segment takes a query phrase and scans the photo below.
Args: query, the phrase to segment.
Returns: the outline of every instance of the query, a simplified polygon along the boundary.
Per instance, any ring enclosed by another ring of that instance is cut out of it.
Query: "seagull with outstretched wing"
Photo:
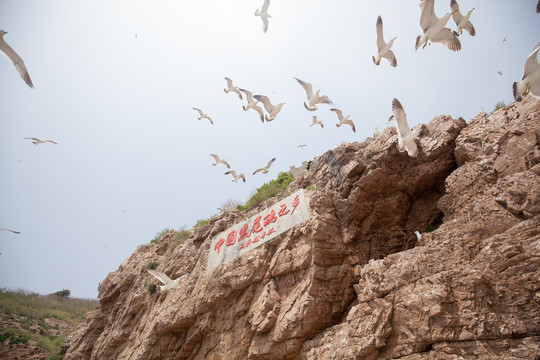
[[[261,172],[265,174],[269,172],[269,169],[276,159],[275,157],[269,161],[265,167],[257,169],[253,174],[254,175],[259,172]]]
[[[337,114],[338,120],[339,120],[338,124],[335,125],[338,127],[339,127],[343,125],[350,125],[354,133],[355,131],[355,126],[353,121],[349,119],[350,115],[344,116],[341,110],[339,109],[334,108],[330,110]]]
[[[263,30],[265,34],[267,32],[269,21],[268,23],[268,18],[272,18],[272,16],[268,14],[268,9],[270,4],[270,0],[265,0],[261,8],[262,9],[257,9],[254,15],[256,16],[260,16],[262,20],[263,24]]]
[[[163,283],[165,285],[159,285],[160,291],[164,292],[162,291],[168,290],[176,286],[179,282],[185,275],[185,274],[181,276],[174,280],[170,278],[165,274],[156,270],[148,269],[147,271],[157,279]]]
[[[7,44],[3,38],[7,32],[3,30],[0,30],[0,52],[10,61],[17,71],[21,77],[30,88],[34,88],[33,84],[30,77],[26,67],[21,57]]]
[[[422,130],[421,127],[417,127],[415,130],[411,131],[408,124],[406,114],[400,102],[395,98],[394,98],[392,102],[392,112],[393,114],[389,120],[395,120],[397,124],[396,128],[398,135],[398,148],[400,152],[407,151],[408,155],[412,157],[417,157],[418,153],[418,149],[415,140],[419,135]]]
[[[423,34],[417,37],[416,41],[415,50],[416,50],[423,44],[424,49],[430,40],[433,43],[442,43],[448,48],[453,51],[457,51],[461,49],[461,44],[457,36],[449,29],[445,27],[448,21],[453,14],[454,13],[448,13],[441,17],[442,18],[437,17],[434,11],[434,0],[422,0],[419,6],[421,10],[420,27],[423,33]]]
[[[332,104],[332,101],[326,95],[320,96],[320,90],[317,90],[314,94],[313,90],[312,85],[309,83],[294,77],[300,85],[305,89],[307,101],[303,103],[305,107],[308,111],[313,111],[317,110],[317,104],[325,103],[326,104]]]
[[[220,163],[224,165],[228,168],[230,169],[230,165],[225,160],[220,158],[217,154],[210,154],[211,157],[214,158],[215,162],[211,165],[215,166]]]

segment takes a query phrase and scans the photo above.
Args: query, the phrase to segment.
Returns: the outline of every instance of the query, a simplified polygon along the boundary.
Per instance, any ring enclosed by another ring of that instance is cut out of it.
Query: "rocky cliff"
[[[281,197],[304,187],[311,217],[276,239],[206,273],[207,260],[213,236],[263,210],[268,204],[246,211],[233,210],[221,213],[170,253],[174,233],[165,234],[156,244],[142,246],[99,284],[100,310],[88,316],[66,343],[66,359],[444,359],[536,359],[540,353],[540,102],[530,98],[489,115],[482,113],[469,121],[439,115],[423,127],[417,159],[397,150],[395,128],[389,127],[368,144],[344,144],[313,160],[309,171],[295,180]],[[187,273],[176,288],[163,292],[149,293],[147,284],[155,282],[145,270],[149,262],[159,262],[157,269],[174,278]],[[418,241],[415,231],[423,233]]]

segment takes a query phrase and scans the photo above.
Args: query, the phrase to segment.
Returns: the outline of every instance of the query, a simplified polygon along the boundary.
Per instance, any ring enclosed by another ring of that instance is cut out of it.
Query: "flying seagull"
[[[400,102],[395,98],[394,98],[392,102],[392,112],[393,114],[389,120],[393,119],[397,122],[398,144],[398,148],[400,152],[407,151],[408,155],[412,157],[417,157],[418,153],[417,145],[415,140],[419,135],[422,129],[419,127],[412,132],[407,122],[406,114]]]
[[[210,154],[210,156],[214,158],[215,162],[211,165],[215,166],[220,163],[224,165],[228,168],[230,169],[230,165],[223,159],[219,158],[219,156],[215,154]]]
[[[529,55],[526,61],[524,66],[523,75],[521,81],[515,82],[513,84],[513,94],[516,101],[521,101],[523,97],[530,93],[531,95],[537,99],[540,99],[540,64],[537,59],[537,57],[540,47],[540,43],[538,43]]]
[[[213,122],[212,120],[207,114],[203,113],[201,109],[195,108],[193,107],[192,109],[196,110],[199,114],[198,120],[200,120],[204,118],[208,119],[213,126]]]
[[[313,89],[311,84],[303,81],[295,77],[294,77],[298,82],[304,89],[306,93],[307,100],[304,104],[305,108],[309,111],[314,111],[318,108],[316,105],[321,103],[332,104],[332,102],[326,95],[320,96],[320,89],[313,93]]]
[[[243,105],[243,110],[246,111],[250,109],[252,109],[258,112],[259,113],[259,117],[264,124],[264,115],[263,111],[261,107],[257,105],[258,101],[258,100],[254,99],[252,94],[250,91],[243,89],[238,89],[246,95],[247,105]]]
[[[500,71],[497,71],[498,75],[502,76],[504,74]]]
[[[334,108],[330,110],[336,113],[339,121],[339,123],[335,125],[338,127],[339,127],[342,125],[350,125],[354,133],[355,131],[355,126],[352,120],[349,119],[350,115],[348,115],[344,117],[342,111],[339,109]]]
[[[451,0],[450,6],[453,14],[452,16],[454,21],[458,28],[453,32],[457,36],[461,35],[463,30],[466,30],[471,36],[475,36],[475,29],[469,19],[474,8],[467,12],[468,13],[464,16],[460,13],[459,6],[456,0]]]
[[[166,290],[168,290],[174,287],[178,284],[179,280],[183,278],[185,274],[181,276],[174,280],[170,279],[166,274],[155,270],[149,269],[147,271],[156,278],[164,284],[163,286],[159,285],[160,291],[162,292]]]
[[[312,123],[311,122],[310,127],[314,126],[315,125],[320,125],[323,129],[324,127],[323,122],[318,120],[317,116],[313,116]]]
[[[265,167],[257,169],[253,174],[254,175],[258,172],[263,172],[265,174],[269,172],[269,169],[270,167],[276,159],[275,157],[269,161]]]
[[[539,0],[536,7],[536,12],[539,13],[540,13],[540,0]]]
[[[31,137],[27,137],[23,139],[28,139],[32,140],[32,143],[36,145],[44,143],[49,143],[58,144],[54,141],[50,140],[42,140],[34,137],[30,138]]]
[[[22,59],[5,41],[3,37],[7,32],[3,30],[0,30],[0,51],[13,65],[19,74],[30,88],[34,88],[33,84],[29,75],[26,67]]]
[[[301,144],[297,146],[299,148],[303,148],[307,146],[306,144]]]
[[[270,4],[270,0],[265,0],[260,10],[258,8],[256,11],[254,15],[256,16],[260,16],[262,20],[263,24],[263,29],[264,33],[266,33],[268,28],[268,18],[272,18],[272,16],[268,14],[268,8]]]
[[[388,60],[391,66],[396,67],[397,65],[397,61],[395,55],[392,51],[391,48],[396,38],[396,36],[387,43],[384,41],[383,32],[383,24],[381,16],[378,16],[376,24],[377,44],[378,52],[376,56],[372,56],[373,61],[375,65],[379,65],[382,58],[384,58]]]
[[[273,105],[268,97],[263,95],[255,95],[252,97],[263,103],[264,107],[268,114],[269,115],[265,115],[265,120],[268,122],[274,120],[277,115],[280,111],[282,107],[285,103],[280,103],[276,105]]]
[[[245,182],[245,176],[242,174],[237,174],[235,170],[231,170],[224,173],[225,175],[230,174],[233,176],[233,180],[232,181],[236,182],[241,179]]]
[[[242,95],[238,87],[234,86],[231,79],[227,77],[225,77],[225,79],[227,83],[227,88],[224,89],[224,92],[227,93],[231,92],[231,91],[236,93],[240,99],[241,101],[242,99]]]
[[[433,43],[442,43],[448,48],[453,51],[457,51],[461,49],[461,44],[459,40],[451,30],[445,27],[453,13],[448,13],[439,19],[435,14],[434,9],[434,0],[423,0],[420,4],[421,14],[420,23],[420,27],[423,33],[423,34],[417,37],[416,41],[415,50],[416,50],[423,44],[424,49],[430,40]]]
[[[17,234],[21,234],[19,233],[21,232],[12,230],[5,228],[0,228],[0,231],[7,231]]]

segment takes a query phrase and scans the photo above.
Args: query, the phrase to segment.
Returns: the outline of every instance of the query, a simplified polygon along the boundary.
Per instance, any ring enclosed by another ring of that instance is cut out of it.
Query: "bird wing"
[[[33,84],[31,80],[26,67],[22,59],[4,40],[0,38],[0,50],[4,55],[13,65],[19,74],[25,82],[29,87],[34,88]]]
[[[210,154],[211,157],[217,162],[221,161],[221,160],[217,154]]]
[[[209,116],[205,116],[205,118],[209,120],[212,125],[214,125],[213,121]]]
[[[266,13],[267,13],[270,3],[270,0],[265,0],[261,8],[261,12]]]
[[[395,55],[392,50],[389,50],[383,57],[387,59],[390,63],[391,66],[396,67],[397,65],[397,60],[395,56]]]
[[[430,38],[431,42],[436,43],[442,43],[448,48],[453,51],[457,51],[461,49],[461,44],[459,40],[455,34],[451,30],[447,28],[443,28],[441,31],[434,35]]]
[[[450,5],[452,13],[453,11],[452,18],[456,25],[459,25],[461,22],[464,16],[460,13],[459,8],[459,6],[456,0],[451,0]]]
[[[268,28],[269,23],[267,18],[265,17],[261,17],[263,24],[263,32],[266,33]]]
[[[309,83],[303,81],[295,77],[294,77],[300,84],[304,89],[308,100],[313,96],[313,92],[312,85]]]
[[[322,103],[331,104],[333,103],[329,98],[328,96],[324,95],[319,97],[317,103]]]
[[[274,107],[271,103],[268,97],[263,95],[254,95],[253,98],[255,98],[257,100],[262,102],[267,112],[270,113],[272,112]]]
[[[432,24],[438,20],[438,18],[435,14],[434,9],[434,0],[423,0],[420,4],[421,13],[420,22],[420,27],[424,33],[425,33]]]
[[[411,131],[408,125],[407,120],[406,114],[400,102],[395,97],[392,102],[392,108],[393,116],[396,121],[398,134],[400,137],[404,137],[410,133]]]
[[[344,124],[350,125],[352,128],[353,132],[355,132],[355,126],[353,121],[349,119],[349,120],[342,121],[341,123]]]
[[[227,77],[225,77],[225,79],[227,83],[227,85],[229,89],[233,89],[234,87],[231,79]]]
[[[16,234],[20,234],[20,232],[12,230],[5,228],[0,228],[0,231],[8,231]]]
[[[265,169],[264,168],[260,168],[256,170],[255,170],[252,175],[254,175],[259,172],[261,172]]]
[[[471,36],[475,36],[476,32],[474,27],[470,21],[467,21],[467,22],[462,28],[468,32]]]
[[[45,140],[45,142],[53,143],[54,144],[59,144],[54,141],[50,140],[49,140]]]
[[[332,108],[334,109],[329,109],[332,111],[336,113],[339,120],[341,121],[343,118],[343,114],[341,110],[340,109]]]
[[[194,108],[191,108],[195,110],[201,115],[199,116],[203,116],[204,115],[202,111],[200,109],[192,107]]]
[[[242,96],[241,92],[236,88],[233,88],[232,91],[236,93],[240,99],[241,100],[243,99]]]
[[[248,90],[239,88],[241,89],[238,89],[246,95],[246,99],[248,104],[252,102],[253,102],[253,98],[252,93]]]
[[[251,106],[253,107],[251,108],[259,113],[259,117],[264,124],[264,115],[263,111],[261,107],[257,105],[253,105],[255,106]]]
[[[240,174],[238,177],[240,180],[240,178],[244,181],[242,182],[246,182],[246,180],[244,174]]]
[[[536,7],[536,12],[539,13],[540,13],[540,0],[539,0]]]
[[[379,15],[377,19],[376,25],[377,43],[378,51],[381,51],[386,45],[383,35],[383,24],[381,16]]]
[[[538,43],[532,51],[528,57],[525,63],[524,67],[522,80],[524,79],[531,73],[535,70],[539,63],[537,59],[538,52],[540,48],[540,43]]]
[[[164,284],[166,285],[167,284],[172,282],[172,280],[165,274],[156,270],[148,269],[147,271],[156,278]]]
[[[36,141],[40,141],[39,140],[38,138],[34,138],[26,137],[23,139],[28,139]]]
[[[224,173],[225,175],[230,174],[235,178],[237,177],[237,175],[235,171],[236,170],[232,170],[228,171]]]
[[[276,159],[275,157],[271,159],[267,164],[265,168],[265,169],[269,169],[270,167],[273,163],[273,161],[274,163]]]

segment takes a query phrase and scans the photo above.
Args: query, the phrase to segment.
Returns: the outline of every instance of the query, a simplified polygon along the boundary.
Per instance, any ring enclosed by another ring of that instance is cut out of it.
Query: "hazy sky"
[[[264,0],[83,0],[0,0],[0,29],[8,31],[4,39],[23,58],[36,89],[29,89],[6,58],[0,56],[0,226],[22,232],[18,235],[0,231],[0,286],[47,293],[69,288],[76,297],[96,298],[98,281],[112,271],[140,245],[147,243],[163,228],[191,227],[197,220],[211,217],[228,198],[244,203],[254,189],[304,160],[311,160],[344,141],[361,141],[386,125],[394,96],[403,104],[411,126],[429,122],[434,116],[447,114],[469,120],[483,110],[490,112],[498,101],[512,102],[512,82],[520,79],[525,59],[540,39],[540,15],[535,12],[536,0],[459,0],[463,13],[475,6],[471,19],[477,31],[477,36],[461,35],[462,50],[454,53],[438,43],[414,52],[415,37],[420,34],[418,1],[390,0],[272,0],[269,11],[272,16],[267,34],[254,13]],[[235,93],[224,94],[225,76],[232,78],[236,85],[270,97],[274,103],[286,102],[275,121],[262,124],[254,111],[244,112]],[[356,122],[356,134],[348,127],[336,128],[336,116],[326,104],[313,113],[304,109],[305,92],[293,77],[310,82]],[[394,69],[384,60],[376,67],[370,57],[376,53],[375,25],[378,14],[383,17],[385,40],[398,36],[393,47],[399,65]],[[247,178],[246,183],[233,183],[224,166],[213,167],[209,153],[218,153]],[[192,107],[200,107],[213,118],[215,125],[199,120]],[[278,157],[268,174],[250,175],[274,157]],[[449,0],[436,0],[435,11],[440,16],[449,11]],[[50,139],[59,143],[34,145],[24,137]],[[308,126],[314,114],[325,123],[325,128]]]

